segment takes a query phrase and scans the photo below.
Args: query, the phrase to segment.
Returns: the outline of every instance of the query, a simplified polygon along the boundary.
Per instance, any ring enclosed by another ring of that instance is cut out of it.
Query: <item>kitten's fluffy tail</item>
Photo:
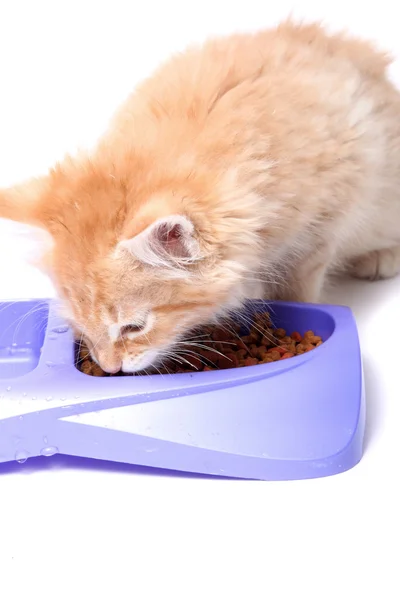
[[[39,224],[38,205],[38,201],[43,190],[43,183],[39,180],[32,180],[27,183],[10,188],[0,190],[0,218],[35,225]]]
[[[16,203],[13,199],[12,193],[8,190],[0,190],[0,218],[12,220],[16,221],[20,221],[21,217],[20,210]]]

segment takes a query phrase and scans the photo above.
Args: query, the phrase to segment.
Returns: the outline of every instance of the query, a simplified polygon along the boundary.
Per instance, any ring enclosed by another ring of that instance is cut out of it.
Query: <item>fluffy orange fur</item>
[[[350,270],[357,276],[369,278],[393,276],[400,268],[400,95],[386,77],[387,58],[366,42],[350,39],[343,35],[328,35],[317,25],[298,25],[288,22],[272,30],[217,39],[172,58],[134,92],[117,113],[94,153],[58,164],[46,177],[0,192],[0,215],[45,229],[54,241],[47,263],[74,326],[84,336],[96,360],[108,371],[136,371],[157,363],[167,356],[194,327],[213,320],[250,298],[260,296],[301,301],[318,301],[327,275],[334,269]]]

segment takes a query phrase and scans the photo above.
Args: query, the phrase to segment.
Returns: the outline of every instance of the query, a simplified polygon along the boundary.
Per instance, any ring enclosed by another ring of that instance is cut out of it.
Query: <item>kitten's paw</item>
[[[379,250],[371,252],[356,259],[351,265],[349,271],[352,276],[361,279],[365,279],[373,281],[383,279],[391,278],[400,273],[400,246],[392,248]]]

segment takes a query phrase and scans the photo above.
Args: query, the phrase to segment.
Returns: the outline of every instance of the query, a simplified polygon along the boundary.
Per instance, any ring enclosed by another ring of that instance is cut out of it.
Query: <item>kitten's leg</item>
[[[284,289],[278,293],[279,300],[297,302],[317,303],[320,300],[330,262],[328,257],[319,257],[319,260],[311,259],[307,259],[302,263],[296,267],[288,277]]]
[[[392,248],[384,249],[373,251],[358,258],[352,262],[349,268],[350,275],[360,279],[375,280],[391,278],[400,273],[400,245]]]

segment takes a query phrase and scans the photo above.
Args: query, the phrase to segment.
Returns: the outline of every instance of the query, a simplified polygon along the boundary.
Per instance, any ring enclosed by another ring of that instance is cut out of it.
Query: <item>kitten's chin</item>
[[[137,356],[131,357],[123,358],[121,370],[125,373],[133,373],[144,370],[152,368],[156,365],[159,354],[158,350],[149,350]]]

